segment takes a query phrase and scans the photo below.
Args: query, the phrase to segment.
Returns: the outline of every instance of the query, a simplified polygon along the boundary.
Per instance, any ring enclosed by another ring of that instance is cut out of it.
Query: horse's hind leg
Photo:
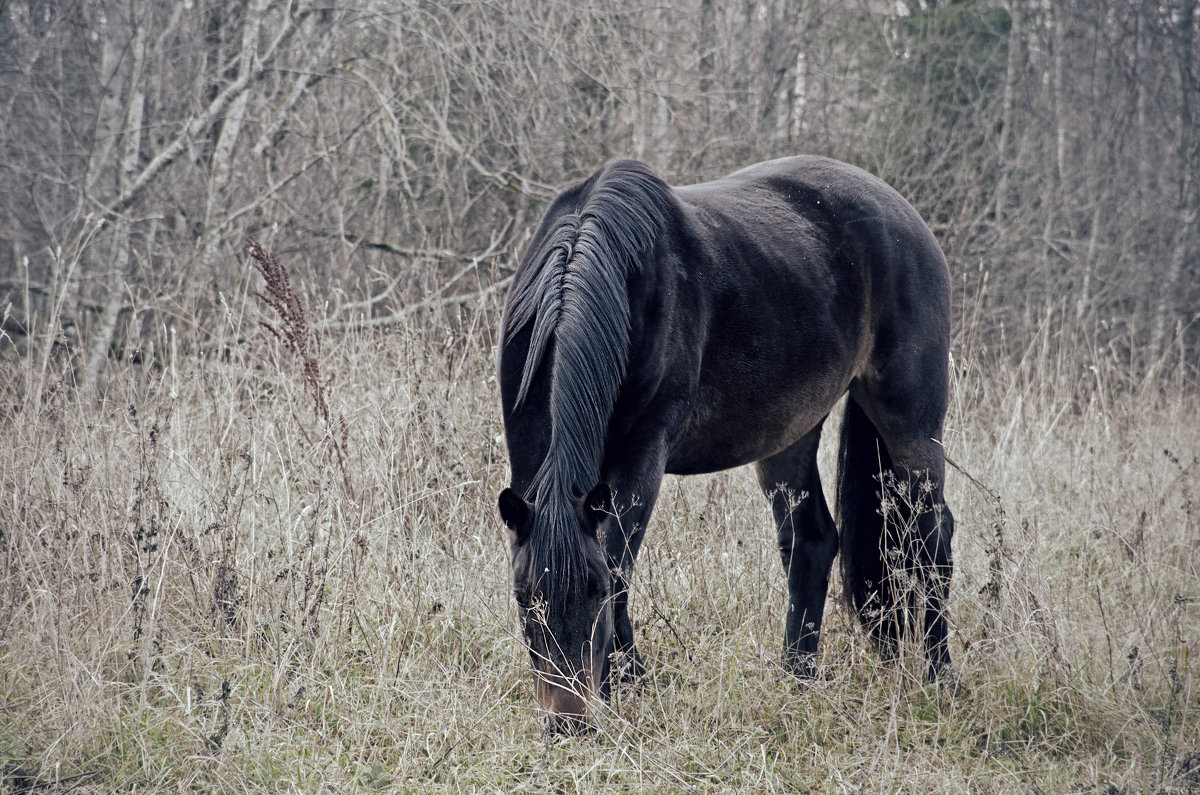
[[[920,626],[931,677],[935,677],[950,664],[945,607],[951,574],[951,543],[954,519],[943,498],[945,459],[941,439],[947,400],[945,355],[926,351],[923,357],[910,358],[896,356],[875,371],[876,379],[851,385],[851,395],[875,427],[887,451],[879,459],[890,463],[894,481],[884,472],[883,491],[887,498],[883,506],[885,527],[880,552],[885,582],[877,583],[884,609],[895,611],[880,629],[880,638],[894,644],[905,631],[906,617],[911,616],[914,631]]]
[[[908,464],[909,456],[904,446],[892,442],[888,449],[899,449],[892,455],[896,481],[884,486],[892,494],[884,514],[891,513],[892,534],[885,542],[885,548],[895,554],[886,564],[892,571],[895,605],[911,614],[913,631],[920,625],[930,678],[936,678],[950,663],[946,609],[951,571],[951,539],[953,531],[953,517],[944,500],[943,489],[944,464],[933,466],[923,454],[912,464]]]
[[[799,677],[811,677],[814,672],[814,662],[825,605],[829,572],[838,548],[837,531],[822,491],[817,464],[817,452],[821,429],[819,424],[809,434],[785,450],[758,463],[757,476],[761,487],[770,500],[778,531],[778,546],[788,583],[789,601],[786,619],[783,665]]]

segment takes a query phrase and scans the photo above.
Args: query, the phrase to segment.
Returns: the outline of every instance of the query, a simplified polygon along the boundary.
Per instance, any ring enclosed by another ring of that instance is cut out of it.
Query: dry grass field
[[[912,663],[882,664],[844,608],[834,583],[817,680],[800,685],[778,670],[785,592],[767,507],[748,470],[666,482],[634,581],[633,615],[649,671],[641,685],[620,687],[594,736],[556,741],[543,737],[510,589],[507,542],[493,505],[508,476],[491,358],[496,296],[485,306],[413,318],[410,326],[325,335],[319,360],[331,421],[317,414],[298,361],[256,322],[272,316],[251,298],[228,301],[222,327],[186,340],[164,333],[138,362],[111,362],[104,397],[92,400],[69,388],[64,360],[41,344],[0,337],[0,788],[15,792],[204,791],[407,792],[1200,792],[1200,654],[1190,651],[1200,640],[1200,438],[1197,397],[1168,372],[1135,381],[1115,354],[1069,343],[1072,335],[1050,323],[1019,361],[999,361],[960,338],[946,446],[957,467],[948,476],[948,498],[958,520],[951,611],[955,688],[926,685]],[[345,421],[344,471],[338,460],[339,416]],[[238,340],[215,349],[198,340]]]

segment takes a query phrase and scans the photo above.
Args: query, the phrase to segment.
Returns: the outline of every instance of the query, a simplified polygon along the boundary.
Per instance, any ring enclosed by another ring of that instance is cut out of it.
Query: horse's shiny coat
[[[695,474],[755,463],[762,488],[771,501],[789,593],[783,660],[797,675],[810,675],[839,535],[821,489],[815,458],[823,420],[843,394],[850,392],[842,427],[838,495],[843,578],[847,595],[877,644],[889,652],[907,633],[921,636],[934,675],[948,664],[944,602],[950,576],[951,513],[944,505],[942,431],[948,388],[949,278],[944,256],[926,225],[903,198],[879,179],[844,163],[817,157],[795,157],[760,163],[713,182],[672,189],[635,161],[614,161],[554,200],[523,258],[506,302],[498,371],[513,480],[500,496],[500,512],[511,533],[514,590],[538,680],[538,699],[565,729],[584,725],[593,699],[608,696],[610,653],[624,652],[626,678],[641,672],[628,614],[626,586],[664,473]]]

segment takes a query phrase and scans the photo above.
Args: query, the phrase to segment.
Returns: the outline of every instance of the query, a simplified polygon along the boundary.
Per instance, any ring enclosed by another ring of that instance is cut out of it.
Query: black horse
[[[921,637],[932,677],[949,664],[944,606],[951,570],[952,515],[943,502],[944,455],[940,441],[948,398],[949,276],[943,253],[917,212],[890,186],[862,170],[834,160],[805,156],[760,163],[713,182],[672,189],[640,162],[616,160],[555,199],[532,240],[507,296],[498,362],[512,481],[499,496],[500,513],[510,532],[515,597],[535,669],[538,701],[552,714],[552,729],[585,727],[593,698],[607,698],[610,676],[636,677],[643,669],[633,642],[625,589],[665,472],[694,475],[756,462],[758,479],[772,506],[789,593],[783,662],[797,676],[811,676],[832,562],[839,550],[839,535],[818,480],[817,451],[823,420],[848,390],[841,432],[837,500],[843,580],[848,598],[881,651],[889,655],[905,637]],[[610,658],[626,662],[610,673]]]

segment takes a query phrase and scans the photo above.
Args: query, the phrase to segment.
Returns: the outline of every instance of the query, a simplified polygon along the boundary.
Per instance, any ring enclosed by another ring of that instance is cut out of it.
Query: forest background
[[[621,786],[637,788],[1004,789],[1186,790],[1200,787],[1200,697],[1189,647],[1200,633],[1196,386],[1200,367],[1200,15],[1195,0],[1032,0],[874,3],[867,0],[670,0],[644,5],[610,2],[213,0],[114,2],[0,0],[0,413],[6,458],[0,465],[0,774],[10,787],[160,788],[170,786],[319,788]],[[538,740],[493,501],[506,476],[490,356],[502,293],[548,199],[613,156],[642,158],[674,185],[700,181],[761,160],[799,152],[840,157],[884,177],[920,210],[948,254],[954,282],[955,403],[946,442],[959,467],[950,486],[959,523],[955,650],[969,694],[950,703],[899,668],[878,667],[848,621],[826,633],[824,682],[803,693],[771,674],[783,599],[763,502],[744,473],[676,483],[663,493],[658,532],[675,540],[648,550],[634,608],[657,664],[644,691],[625,693],[598,745],[547,745]],[[281,320],[246,252],[245,235],[261,240],[291,272],[274,306],[302,311]],[[671,543],[708,548],[708,574],[672,556]]]

